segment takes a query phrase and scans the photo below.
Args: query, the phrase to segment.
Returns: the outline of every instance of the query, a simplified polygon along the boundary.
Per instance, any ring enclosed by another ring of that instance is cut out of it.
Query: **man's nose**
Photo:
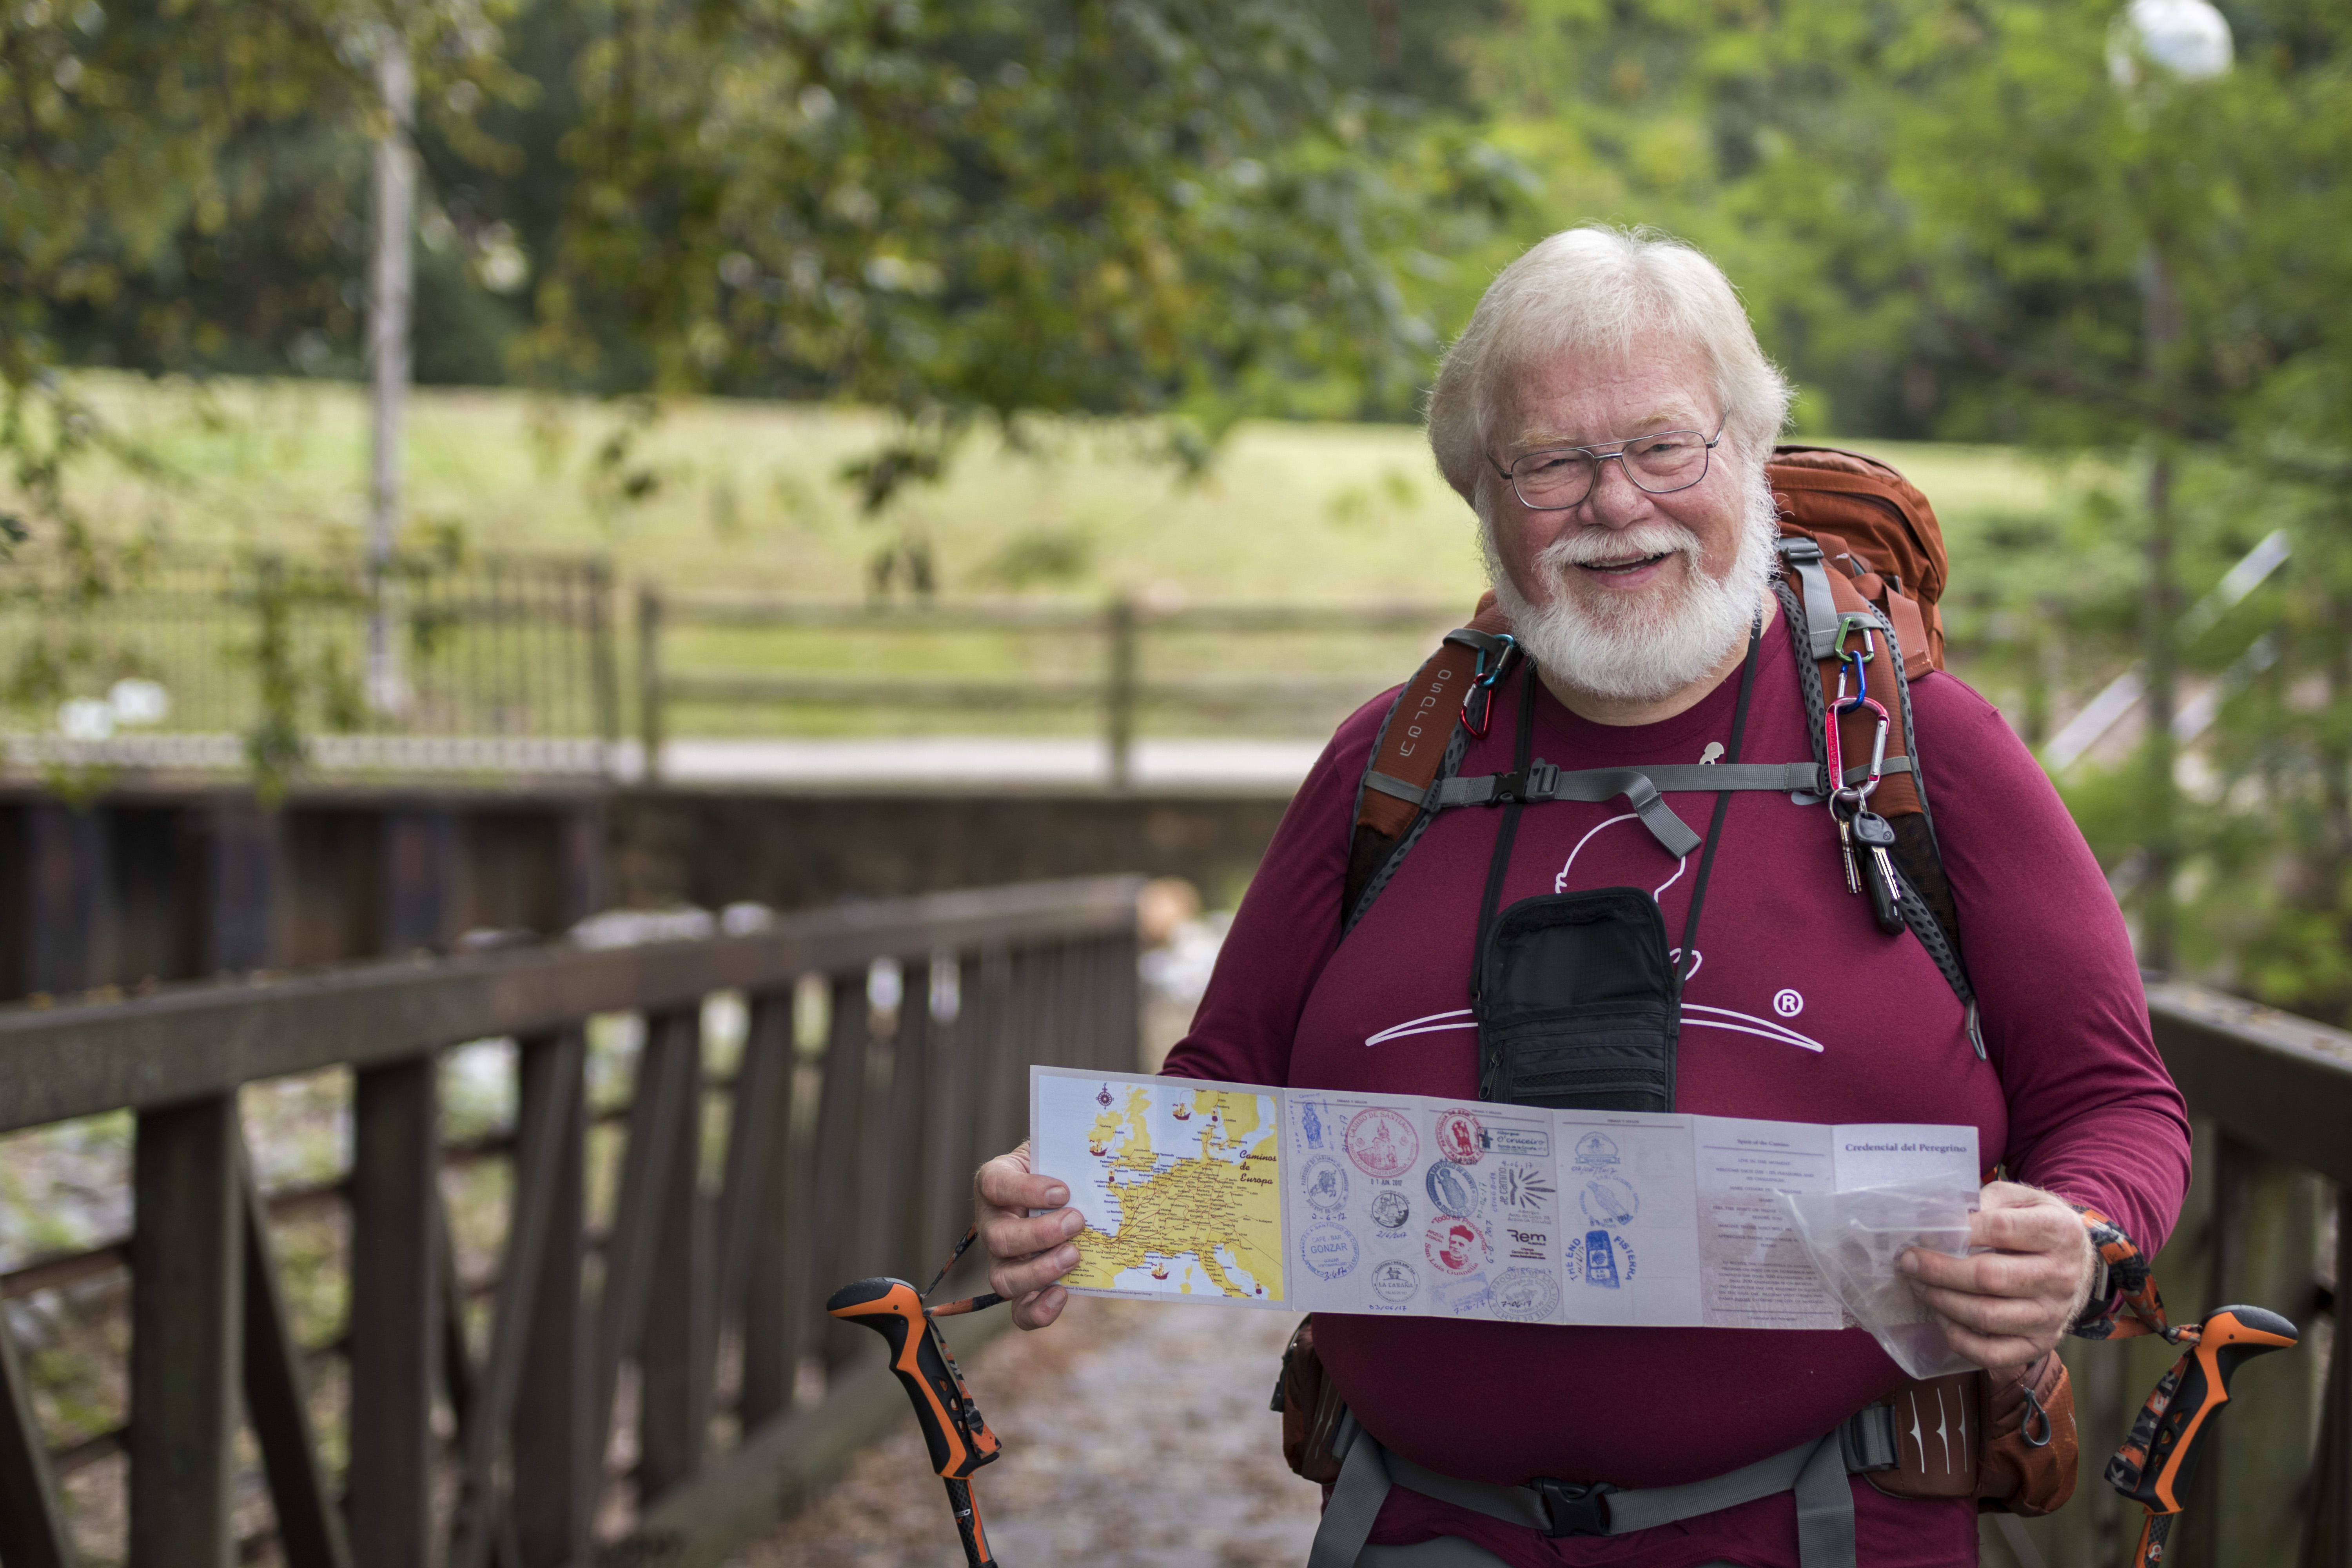
[[[1592,521],[1612,528],[1624,527],[1640,519],[1648,502],[1648,495],[1633,482],[1621,454],[1611,454],[1599,460],[1591,489],[1585,503]]]

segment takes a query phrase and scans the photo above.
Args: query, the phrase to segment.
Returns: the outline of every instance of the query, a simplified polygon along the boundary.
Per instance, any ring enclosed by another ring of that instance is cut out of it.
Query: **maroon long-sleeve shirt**
[[[1974,1123],[1986,1161],[2115,1217],[2151,1254],[2173,1224],[2188,1179],[2185,1107],[2155,1051],[2134,956],[2111,891],[2053,789],[1995,709],[1952,675],[1913,683],[1917,745],[1990,1059],[1976,1058],[1954,994],[1915,939],[1879,932],[1864,899],[1847,893],[1830,814],[1768,792],[1733,795],[1697,935],[1678,1049],[1677,1110],[1817,1122]],[[1318,1314],[1318,1347],[1364,1426],[1393,1450],[1440,1472],[1507,1484],[1545,1476],[1638,1488],[1682,1483],[1730,1470],[1825,1433],[1902,1377],[1867,1333],[1543,1326],[1421,1318]],[[1383,696],[1343,723],[1297,795],[1238,912],[1192,1029],[1162,1069],[1174,1076],[1461,1098],[1475,1093],[1476,1035],[1465,1014],[1476,914],[1501,813],[1475,807],[1442,813],[1361,923],[1340,942],[1339,910],[1355,792],[1389,699]],[[1370,1539],[1389,1545],[1459,1534],[1517,1564],[1687,1568],[1723,1558],[1753,1568],[1797,1568],[1793,1500],[1786,1494],[1633,1535],[1552,1540],[1396,1489]],[[1524,810],[1502,900],[1609,885],[1654,889],[1678,942],[1697,865],[1665,854],[1622,802],[1538,804]],[[1737,676],[1688,711],[1657,724],[1613,728],[1581,720],[1539,691],[1533,752],[1565,769],[1703,761],[1709,742],[1729,742]],[[1942,1568],[1978,1561],[1972,1503],[1887,1499],[1855,1479],[1858,1549],[1864,1568]],[[1807,724],[1785,624],[1765,633],[1743,761],[1810,760]],[[1511,765],[1519,676],[1496,693],[1491,733],[1470,746],[1464,774],[1506,772]],[[1669,795],[1684,820],[1704,833],[1715,796]]]

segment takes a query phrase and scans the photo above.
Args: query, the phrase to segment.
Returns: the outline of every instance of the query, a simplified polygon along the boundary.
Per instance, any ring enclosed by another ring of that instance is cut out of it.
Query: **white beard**
[[[1574,687],[1615,702],[1655,702],[1677,693],[1713,672],[1749,631],[1774,564],[1779,530],[1769,489],[1760,472],[1748,488],[1745,521],[1735,560],[1721,579],[1705,573],[1699,539],[1681,524],[1660,520],[1619,530],[1580,529],[1551,542],[1533,561],[1537,580],[1554,585],[1548,603],[1537,605],[1522,595],[1500,561],[1491,526],[1481,526],[1481,540],[1489,578],[1517,640],[1542,670]],[[1586,562],[1681,552],[1687,567],[1683,583],[1670,590],[1609,601],[1593,609],[1580,602],[1570,575]]]

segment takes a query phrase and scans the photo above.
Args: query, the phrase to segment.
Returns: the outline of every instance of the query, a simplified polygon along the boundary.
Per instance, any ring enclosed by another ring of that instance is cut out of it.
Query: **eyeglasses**
[[[1507,466],[1494,464],[1499,475],[1509,480],[1520,502],[1531,510],[1561,510],[1580,504],[1594,489],[1601,464],[1615,458],[1634,485],[1651,495],[1670,493],[1695,486],[1706,477],[1713,449],[1720,442],[1727,411],[1712,437],[1693,430],[1666,431],[1610,444],[1613,451],[1594,447],[1549,448],[1523,454]]]

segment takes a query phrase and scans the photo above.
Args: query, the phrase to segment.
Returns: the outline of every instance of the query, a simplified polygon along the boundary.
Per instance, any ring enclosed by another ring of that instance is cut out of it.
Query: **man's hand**
[[[2052,1351],[2085,1302],[2094,1278],[2095,1257],[2079,1215],[2057,1195],[2014,1183],[1995,1182],[1982,1188],[1981,1207],[1970,1219],[1969,1244],[1995,1249],[1960,1258],[1918,1248],[1906,1253],[1900,1262],[1921,1300],[1941,1321],[1947,1339],[1956,1352],[1987,1369],[2021,1368]]]
[[[1024,1331],[1045,1327],[1057,1320],[1068,1299],[1066,1290],[1053,1283],[1076,1265],[1079,1254],[1070,1241],[1084,1226],[1083,1215],[1067,1205],[1069,1193],[1063,1182],[1033,1174],[1028,1142],[983,1164],[975,1174],[975,1212],[979,1238],[992,1260],[989,1277],[992,1289],[1011,1300],[1013,1321]],[[1030,1218],[1033,1208],[1055,1211]]]

